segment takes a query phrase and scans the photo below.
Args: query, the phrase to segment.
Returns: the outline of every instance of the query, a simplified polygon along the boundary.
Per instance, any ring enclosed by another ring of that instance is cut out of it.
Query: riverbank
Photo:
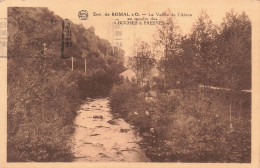
[[[148,158],[155,162],[233,162],[246,163],[250,162],[251,140],[251,129],[250,125],[251,113],[250,107],[246,106],[232,106],[234,112],[230,114],[230,108],[227,93],[212,92],[209,100],[202,92],[194,90],[188,95],[184,97],[177,92],[170,93],[157,91],[155,96],[149,98],[135,83],[125,82],[113,88],[110,95],[112,112],[115,115],[123,118],[129,123],[135,126],[137,130],[144,139],[140,143]]]

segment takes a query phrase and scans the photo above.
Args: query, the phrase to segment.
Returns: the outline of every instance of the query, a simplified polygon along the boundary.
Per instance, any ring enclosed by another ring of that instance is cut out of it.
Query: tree
[[[190,99],[190,89],[197,87],[196,79],[194,75],[194,58],[193,54],[194,54],[195,47],[193,44],[193,42],[190,36],[186,35],[187,36],[182,37],[180,47],[181,51],[177,58],[175,60],[175,66],[177,70],[175,70],[175,77],[179,84],[178,85],[181,90],[182,90],[183,94],[183,98],[185,98],[185,91],[188,91],[189,94],[188,95]]]
[[[166,16],[162,17],[163,24],[157,29],[157,35],[155,44],[159,51],[161,51],[161,59],[159,63],[159,69],[162,73],[164,76],[164,84],[165,88],[170,87],[168,86],[173,85],[177,82],[174,77],[175,69],[174,71],[175,66],[173,64],[175,60],[174,59],[180,52],[180,47],[179,47],[181,40],[181,32],[176,20],[171,16],[172,11],[168,10],[164,13],[169,13],[169,16],[165,17]]]
[[[251,89],[251,22],[248,17],[245,13],[238,14],[233,11],[227,13],[221,25],[221,30],[219,38],[218,48],[219,54],[219,58],[221,65],[219,71],[223,74],[222,79],[224,82],[223,86],[230,88],[234,90],[239,91],[243,89]]]
[[[231,117],[232,111],[233,106],[236,107],[236,103],[240,103],[239,110],[241,113],[242,107],[242,100],[241,89],[251,89],[251,22],[248,17],[245,13],[239,14],[235,13],[232,9],[232,11],[228,12],[225,17],[221,25],[221,29],[218,41],[219,70],[219,75],[218,73],[219,78],[223,81],[223,87],[226,87],[232,90],[229,92],[230,108],[230,126],[232,127],[231,121]]]
[[[153,54],[152,54],[150,46],[147,42],[142,41],[137,44],[138,47],[137,48],[136,56],[129,58],[129,66],[135,71],[137,78],[137,82],[141,84],[141,86],[144,86],[145,80],[146,82],[149,76],[150,72],[150,71],[155,65],[156,61]]]
[[[196,83],[201,84],[203,84],[205,89],[206,88],[205,92],[209,99],[210,97],[210,92],[209,85],[210,87],[214,78],[214,72],[216,69],[216,63],[215,59],[216,53],[215,54],[216,49],[214,42],[216,38],[217,32],[216,26],[212,23],[211,19],[205,11],[202,11],[199,17],[196,22],[193,26],[191,35],[191,39],[194,44],[194,56],[194,64],[195,76],[197,79]]]

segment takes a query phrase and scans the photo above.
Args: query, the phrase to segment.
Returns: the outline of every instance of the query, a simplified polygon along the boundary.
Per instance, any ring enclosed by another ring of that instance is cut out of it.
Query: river
[[[73,152],[75,157],[74,161],[79,162],[102,162],[113,161],[136,162],[145,162],[150,161],[146,156],[144,152],[137,143],[141,140],[141,137],[137,135],[132,126],[126,122],[121,118],[115,120],[110,112],[109,99],[107,98],[103,98],[101,99],[90,99],[85,102],[81,107],[75,120],[76,129],[73,138]]]

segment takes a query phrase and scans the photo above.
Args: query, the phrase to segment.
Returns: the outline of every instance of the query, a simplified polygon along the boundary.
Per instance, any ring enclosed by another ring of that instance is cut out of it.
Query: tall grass
[[[18,161],[72,161],[73,155],[70,149],[70,136],[73,132],[74,128],[73,123],[77,108],[81,102],[79,98],[77,82],[78,75],[71,72],[59,71],[54,71],[52,66],[47,66],[52,61],[32,61],[12,59],[8,61],[8,140],[7,153],[9,162]]]
[[[157,91],[157,97],[151,102],[145,100],[145,93],[141,93],[137,86],[134,83],[126,82],[121,85],[115,86],[111,93],[111,108],[114,113],[119,113],[127,121],[136,126],[144,139],[141,145],[145,150],[147,155],[152,161],[185,162],[233,162],[246,163],[250,162],[251,145],[250,108],[245,107],[243,113],[247,113],[247,115],[238,115],[238,111],[234,111],[232,118],[233,129],[230,129],[229,114],[229,106],[228,101],[216,94],[212,94],[210,100],[211,104],[209,109],[208,99],[202,92],[192,91],[190,96],[182,97],[181,95],[164,93]]]

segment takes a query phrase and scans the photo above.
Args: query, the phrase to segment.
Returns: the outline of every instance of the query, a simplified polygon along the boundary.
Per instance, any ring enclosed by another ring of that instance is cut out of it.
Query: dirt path
[[[142,161],[144,162],[149,160],[145,155],[138,144],[141,138],[136,135],[131,125],[127,123],[122,119],[113,119],[111,112],[110,114],[109,99],[94,99],[82,105],[75,120],[76,128],[73,140],[74,142],[74,146],[73,151],[76,158],[75,161],[120,161],[137,162]]]

